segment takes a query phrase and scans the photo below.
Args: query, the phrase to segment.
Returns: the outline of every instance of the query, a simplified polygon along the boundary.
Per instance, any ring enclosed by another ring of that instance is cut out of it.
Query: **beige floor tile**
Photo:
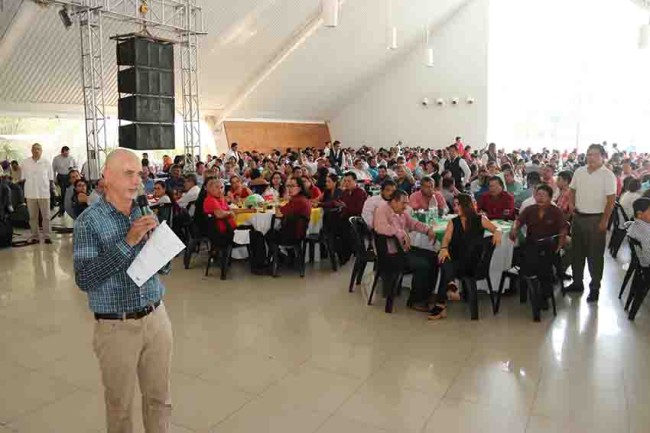
[[[532,415],[529,420],[526,433],[600,433],[623,432],[628,431],[628,421],[626,417],[598,416],[591,418],[583,418],[561,419],[536,415]]]
[[[72,385],[57,379],[52,378],[42,373],[34,371],[18,374],[11,379],[4,382],[0,385],[0,422],[8,422],[21,415],[35,410],[48,403],[52,402],[72,393],[76,390]]]
[[[538,375],[530,375],[524,370],[517,370],[511,369],[499,362],[478,366],[469,366],[461,370],[452,384],[446,396],[452,399],[460,399],[486,405],[502,407],[514,410],[521,414],[528,415],[533,402],[538,380]]]
[[[317,433],[386,433],[391,431],[356,420],[343,417],[339,415],[334,415],[326,421],[317,431]],[[396,430],[392,430],[392,432],[397,432]]]
[[[543,377],[540,383],[531,414],[549,416],[555,418],[584,418],[615,417],[626,418],[626,401],[625,394],[622,388],[617,390],[606,390],[596,388],[592,382],[585,382],[585,379],[575,379],[565,374],[551,378]]]
[[[100,369],[98,361],[91,347],[87,351],[77,354],[55,361],[39,370],[53,377],[59,378],[68,382],[79,388],[89,391],[99,392],[103,392],[103,388]]]
[[[365,379],[373,372],[377,370],[384,364],[388,357],[388,353],[371,346],[361,344],[334,342],[323,342],[313,350],[311,359],[305,365],[355,377]]]
[[[477,404],[461,400],[443,399],[429,420],[424,432],[431,433],[443,431],[447,433],[472,433],[476,432],[487,433],[525,433],[527,417],[515,412],[511,412],[502,407]]]
[[[197,431],[205,431],[239,409],[246,403],[251,400],[252,396],[228,385],[212,383],[195,378],[177,374],[172,376],[172,396],[173,406],[172,421],[176,424]]]
[[[329,414],[305,408],[288,407],[264,400],[256,400],[248,404],[212,429],[210,433],[243,433],[254,432],[277,433],[312,433],[328,418]]]
[[[418,432],[424,425],[426,421],[440,400],[441,395],[434,395],[415,390],[402,388],[392,383],[379,380],[370,380],[363,385],[351,398],[344,403],[337,413],[347,418],[353,419],[382,428],[404,432]]]
[[[275,403],[283,407],[300,407],[326,413],[332,413],[361,385],[362,379],[355,378],[338,374],[315,368],[304,366],[292,372],[277,383],[268,388],[259,398],[267,404]]]
[[[101,394],[78,391],[54,402],[46,405],[35,411],[25,414],[8,425],[20,433],[40,433],[44,432],[55,433],[84,432],[95,432],[102,429],[104,425],[104,403]]]
[[[252,394],[259,394],[272,384],[278,381],[288,374],[289,370],[286,364],[271,357],[263,355],[257,352],[248,350],[242,352],[236,353],[229,357],[215,363],[198,376],[200,378],[209,381],[226,384]]]
[[[650,412],[647,404],[641,404],[630,399],[627,406],[629,417],[630,433],[646,433],[650,432]]]
[[[426,360],[418,358],[408,358],[401,356],[391,358],[376,372],[370,377],[370,381],[380,381],[396,387],[411,389],[426,393],[430,393],[436,395],[441,395],[445,393],[450,386],[460,370],[462,366],[454,361],[450,361],[443,356],[434,356],[430,360]]]

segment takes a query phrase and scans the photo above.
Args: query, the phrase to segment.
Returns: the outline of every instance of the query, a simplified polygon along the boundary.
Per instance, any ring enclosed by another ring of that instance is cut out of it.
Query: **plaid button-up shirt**
[[[97,202],[85,210],[76,220],[74,226],[74,261],[75,279],[78,286],[88,294],[90,309],[95,313],[127,313],[141,310],[145,307],[162,299],[165,289],[158,276],[154,275],[140,289],[125,272],[140,251],[144,243],[132,247],[125,241],[132,222],[142,216],[141,211],[134,202],[129,218],[101,197]],[[159,273],[169,273],[169,263]]]

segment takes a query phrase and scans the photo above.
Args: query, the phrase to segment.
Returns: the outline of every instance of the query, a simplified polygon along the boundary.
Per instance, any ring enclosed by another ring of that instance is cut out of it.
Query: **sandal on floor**
[[[447,286],[447,298],[452,301],[460,301],[461,299],[460,292],[456,284],[452,282],[450,282]]]
[[[428,316],[428,320],[438,320],[446,318],[447,314],[446,306],[442,304],[436,304],[430,311],[430,315]]]

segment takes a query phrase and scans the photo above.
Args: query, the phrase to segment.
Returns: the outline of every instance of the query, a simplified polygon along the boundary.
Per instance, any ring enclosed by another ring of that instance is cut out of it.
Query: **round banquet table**
[[[275,213],[275,210],[268,210],[265,212],[245,212],[236,214],[236,222],[238,226],[245,225],[249,225],[255,230],[265,235],[271,228],[271,224],[272,218]],[[322,208],[312,208],[307,234],[317,234],[321,231],[323,222],[322,219]],[[234,242],[241,245],[248,245],[250,242],[250,235],[249,230],[235,230],[234,235]],[[244,248],[234,248],[232,254],[233,259],[244,259],[248,257],[248,251]]]
[[[493,288],[496,292],[503,271],[507,270],[511,267],[514,244],[509,238],[509,234],[513,225],[513,221],[495,220],[491,221],[500,228],[502,232],[501,244],[495,248],[490,266],[490,276]],[[436,235],[436,242],[430,241],[426,234],[415,232],[410,233],[411,241],[411,246],[419,248],[438,252],[448,221],[456,215],[447,215],[446,217],[433,219],[431,225]],[[482,281],[477,284],[478,289],[484,291],[488,290],[487,281]],[[486,230],[486,236],[491,235]]]

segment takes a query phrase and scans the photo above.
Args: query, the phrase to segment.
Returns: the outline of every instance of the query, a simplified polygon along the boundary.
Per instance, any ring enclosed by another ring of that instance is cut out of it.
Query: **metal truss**
[[[103,61],[102,10],[97,8],[87,8],[79,13],[81,44],[82,83],[83,87],[86,135],[88,174],[91,180],[99,180],[101,165],[106,156],[106,121],[105,116],[103,72]]]
[[[185,167],[189,172],[194,170],[194,157],[201,154],[198,73],[198,36],[205,33],[202,9],[197,4],[197,0],[34,0],[44,4],[56,4],[66,6],[73,15],[78,17],[80,26],[83,88],[89,173],[92,179],[99,176],[101,164],[106,155],[106,124],[104,100],[103,59],[102,46],[103,40],[102,19],[107,18],[139,25],[148,31],[155,30],[171,32],[179,38],[180,63],[182,100],[181,114],[183,119]]]
[[[184,145],[185,171],[195,171],[195,157],[201,153],[200,132],[199,96],[198,75],[198,33],[196,32],[197,16],[196,0],[185,0],[184,17],[187,30],[181,32],[180,54],[181,60],[181,75],[182,109],[184,136]]]

